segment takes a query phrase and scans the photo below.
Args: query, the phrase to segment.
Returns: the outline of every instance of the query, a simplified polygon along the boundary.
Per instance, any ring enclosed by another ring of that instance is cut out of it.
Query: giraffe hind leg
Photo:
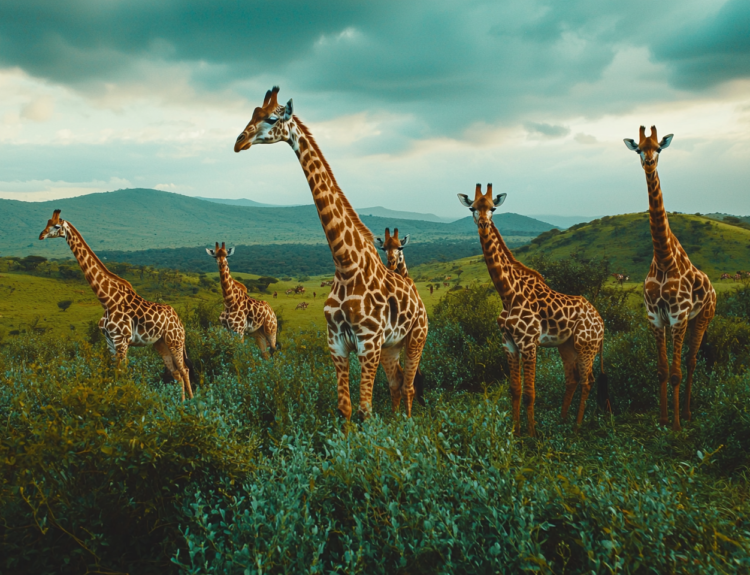
[[[399,364],[400,349],[396,347],[392,347],[381,350],[381,362],[387,378],[392,401],[392,405],[394,413],[398,411],[402,395],[403,383],[403,370]]]
[[[406,399],[407,416],[411,418],[411,413],[413,401],[416,394],[414,383],[419,369],[422,353],[426,343],[427,333],[427,327],[425,322],[412,329],[405,339],[405,357],[403,373],[403,384],[402,388]]]
[[[702,312],[691,321],[689,347],[687,357],[687,376],[684,405],[682,412],[683,419],[691,421],[691,412],[690,407],[692,386],[698,351],[705,332],[713,316],[712,312]]]
[[[577,363],[578,355],[573,342],[573,338],[569,338],[568,340],[558,347],[563,363],[566,385],[566,389],[563,401],[562,410],[562,418],[567,420],[569,408],[578,385],[578,381],[579,377]]]
[[[581,425],[585,411],[587,400],[594,380],[593,369],[593,363],[599,348],[599,342],[594,343],[587,343],[578,356],[577,369],[581,385],[581,399],[578,413],[576,421],[576,428]]]

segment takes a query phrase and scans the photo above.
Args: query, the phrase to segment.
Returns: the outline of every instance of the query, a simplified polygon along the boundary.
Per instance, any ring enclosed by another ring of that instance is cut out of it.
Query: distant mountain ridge
[[[404,211],[393,210],[379,206],[375,207],[361,208],[355,208],[357,212],[360,216],[364,215],[375,216],[386,218],[436,222],[441,223],[452,223],[459,218],[445,218],[429,213],[423,213]]]
[[[273,207],[277,208],[290,207],[297,207],[297,205],[289,206],[270,204],[262,203],[252,200],[244,198],[240,199],[225,199],[196,196],[190,196],[205,201],[222,204],[248,207],[267,208]]]
[[[61,217],[72,222],[95,251],[132,251],[213,245],[217,241],[237,245],[280,244],[325,244],[325,237],[314,205],[260,208],[211,202],[178,194],[150,189],[128,189],[44,202],[27,202],[0,199],[0,212],[4,215],[0,230],[0,254],[7,256],[41,255],[47,257],[69,257],[71,252],[63,240],[38,241],[38,236],[55,209],[62,209]],[[454,241],[477,238],[476,227],[470,216],[449,224],[414,220],[397,220],[375,216],[361,216],[362,221],[377,235],[381,235],[386,227],[399,227],[418,242]],[[554,226],[515,213],[496,214],[494,219],[502,233],[517,243],[527,241]]]

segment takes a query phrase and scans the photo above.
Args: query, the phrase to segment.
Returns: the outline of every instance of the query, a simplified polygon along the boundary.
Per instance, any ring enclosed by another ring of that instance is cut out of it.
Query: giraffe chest
[[[655,327],[664,328],[680,324],[693,318],[701,311],[708,292],[712,289],[710,285],[706,288],[700,278],[691,273],[683,274],[671,273],[653,269],[644,282],[644,299],[649,320]]]

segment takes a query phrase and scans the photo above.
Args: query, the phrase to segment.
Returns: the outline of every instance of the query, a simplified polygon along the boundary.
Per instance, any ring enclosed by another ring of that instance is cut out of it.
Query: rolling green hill
[[[0,199],[0,211],[3,215],[3,224],[0,228],[0,254],[18,256],[33,254],[49,257],[69,257],[69,250],[63,241],[38,241],[38,235],[55,209],[61,209],[63,218],[73,222],[95,251],[111,250],[126,251],[205,246],[223,240],[235,245],[283,244],[324,244],[325,240],[314,205],[276,208],[271,207],[255,208],[209,202],[177,194],[147,189],[129,189],[46,202],[25,202]],[[365,216],[361,219],[377,235],[395,223],[415,240],[426,242],[473,239],[477,231],[468,217],[450,224],[434,222],[389,219]],[[517,244],[553,227],[535,219],[507,213],[495,219],[504,233],[515,238]]]
[[[649,226],[648,213],[639,213],[605,217],[585,224],[579,224],[562,232],[554,230],[543,233],[529,244],[513,249],[514,253],[518,259],[525,262],[534,255],[544,255],[554,259],[560,259],[577,252],[588,258],[604,257],[611,260],[611,271],[629,274],[631,282],[640,282],[646,277],[653,255],[653,249]],[[750,270],[750,230],[718,221],[704,216],[680,214],[669,214],[670,227],[695,265],[708,274],[715,286],[720,286],[719,279],[722,273],[734,273],[741,270]],[[485,282],[489,280],[483,258],[468,257],[451,262],[410,267],[410,273],[431,277],[452,275],[452,281],[456,281],[456,270],[462,270],[460,277],[462,285],[473,280]]]

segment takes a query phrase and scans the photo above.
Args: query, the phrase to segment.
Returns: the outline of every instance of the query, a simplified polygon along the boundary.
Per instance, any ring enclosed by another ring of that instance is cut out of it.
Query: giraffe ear
[[[638,146],[633,139],[625,139],[623,140],[626,146],[632,151],[638,152],[639,151]]]
[[[232,256],[235,252],[235,247],[230,247],[232,248],[228,248],[227,253],[227,257],[228,257]]]
[[[497,195],[493,201],[495,207],[497,207],[504,203],[505,200],[507,196],[507,193],[503,193],[498,195]]]
[[[287,121],[292,117],[293,113],[293,101],[291,98],[287,103],[285,107],[284,114],[284,121]]]
[[[460,203],[466,207],[471,208],[472,206],[472,202],[471,202],[466,194],[457,194],[457,195],[459,199]]]
[[[382,251],[384,248],[384,244],[382,239],[380,238],[375,238],[374,242],[377,248],[381,249]]]
[[[216,257],[215,252],[214,250],[207,248],[206,247],[206,251],[210,256],[214,258]]]
[[[663,138],[659,144],[660,148],[659,152],[660,151],[669,146],[674,136],[674,134],[669,134]]]
[[[401,245],[400,249],[402,249],[408,245],[410,236],[408,234],[402,239],[401,240]]]

